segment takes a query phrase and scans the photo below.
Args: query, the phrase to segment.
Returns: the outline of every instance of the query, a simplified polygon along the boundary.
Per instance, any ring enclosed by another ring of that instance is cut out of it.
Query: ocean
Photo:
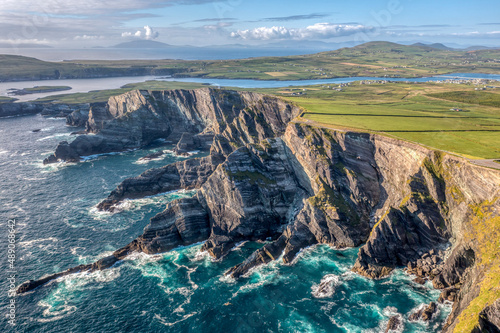
[[[224,273],[265,243],[248,242],[240,244],[223,260],[215,261],[200,251],[201,243],[159,255],[136,254],[102,272],[76,274],[59,279],[24,295],[9,297],[9,277],[14,274],[16,284],[102,258],[139,236],[151,217],[162,211],[167,203],[179,197],[190,196],[193,192],[180,191],[138,200],[125,201],[120,212],[113,214],[95,212],[95,205],[103,199],[125,178],[138,175],[149,168],[161,166],[182,159],[169,153],[172,143],[160,142],[146,149],[90,157],[81,163],[44,166],[41,161],[53,151],[58,142],[71,139],[75,128],[67,127],[64,119],[46,118],[38,115],[0,119],[0,253],[4,259],[0,282],[0,314],[2,331],[11,332],[278,332],[383,332],[390,317],[400,315],[404,323],[404,332],[439,332],[451,308],[450,304],[438,306],[438,314],[428,323],[407,321],[408,316],[421,306],[437,299],[439,292],[428,283],[422,286],[412,282],[412,277],[398,271],[383,280],[370,280],[350,272],[358,249],[338,250],[322,245],[303,250],[292,264],[286,265],[279,261],[257,268],[238,281],[225,278]],[[15,262],[10,270],[8,259],[8,220],[15,220]],[[161,149],[167,151],[164,159],[143,163],[138,158]],[[9,303],[15,301],[15,326],[8,325]],[[328,288],[317,288],[324,281]]]

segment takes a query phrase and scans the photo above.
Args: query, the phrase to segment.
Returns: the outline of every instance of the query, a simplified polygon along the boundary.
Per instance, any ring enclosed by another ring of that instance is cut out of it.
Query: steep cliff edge
[[[179,140],[184,133],[195,135],[201,134],[201,139],[215,135],[223,135],[233,145],[243,144],[247,142],[256,142],[270,136],[274,136],[279,127],[284,127],[289,120],[298,114],[297,109],[274,97],[251,93],[208,89],[154,91],[136,90],[119,96],[111,97],[107,103],[96,103],[91,106],[86,123],[86,130],[90,135],[80,135],[72,143],[61,142],[54,154],[48,157],[43,163],[51,163],[59,161],[78,161],[81,156],[120,151],[143,147],[158,139]],[[200,142],[202,148],[208,149],[210,142]],[[81,116],[74,115],[78,123],[82,123]]]
[[[114,210],[123,199],[140,197],[180,189],[197,189],[196,196],[169,203],[164,211],[153,218],[142,235],[128,245],[94,264],[76,268],[21,285],[18,292],[31,290],[50,280],[76,271],[108,268],[132,252],[158,253],[204,241],[202,249],[218,260],[239,242],[249,240],[268,241],[265,245],[226,273],[236,278],[246,274],[254,267],[278,259],[290,263],[300,250],[315,244],[326,244],[338,248],[361,246],[353,271],[370,278],[383,278],[399,267],[432,281],[436,288],[443,289],[443,299],[454,299],[454,306],[445,328],[446,332],[494,331],[498,324],[498,300],[500,296],[500,172],[472,165],[465,160],[409,143],[374,134],[331,130],[292,121],[300,110],[276,98],[255,94],[203,89],[199,91],[134,92],[91,110],[87,129],[104,137],[123,139],[123,132],[141,133],[133,127],[140,123],[149,124],[153,116],[166,130],[162,132],[153,127],[151,132],[182,140],[183,133],[211,136],[210,156],[175,163],[124,181],[98,207],[103,210]],[[143,137],[155,137],[147,132]]]

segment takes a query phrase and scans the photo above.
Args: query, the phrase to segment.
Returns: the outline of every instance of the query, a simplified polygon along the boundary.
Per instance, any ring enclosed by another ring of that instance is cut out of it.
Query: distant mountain
[[[500,47],[494,47],[478,46],[471,46],[464,49],[466,51],[472,51],[483,50],[496,49],[500,49]]]
[[[434,49],[442,50],[446,50],[451,51],[456,49],[449,47],[448,47],[443,44],[439,43],[426,44],[422,43],[416,43],[411,45],[411,46],[426,47]]]
[[[400,41],[396,42],[403,45],[407,45],[425,47],[430,47],[435,49],[452,50],[470,51],[479,50],[496,49],[500,49],[500,46],[496,47],[476,45],[466,45],[449,42],[445,45],[441,43],[422,42],[414,41]]]
[[[320,41],[284,41],[280,42],[276,42],[267,44],[263,44],[258,47],[264,48],[268,47],[273,48],[290,48],[294,49],[301,48],[305,49],[323,51],[330,50],[334,50],[345,47],[353,47],[360,44],[359,42],[350,41],[350,42],[335,43],[331,43]]]
[[[122,48],[139,49],[143,48],[148,49],[150,49],[171,48],[172,46],[168,44],[160,42],[147,40],[137,40],[133,41],[121,43],[111,47],[112,48]]]

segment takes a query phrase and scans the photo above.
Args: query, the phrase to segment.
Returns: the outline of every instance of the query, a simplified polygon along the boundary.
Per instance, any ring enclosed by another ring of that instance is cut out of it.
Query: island
[[[71,90],[72,88],[68,86],[36,86],[31,88],[15,89],[16,88],[9,89],[9,95],[16,95],[14,96],[27,95],[41,93],[57,92],[62,91]]]

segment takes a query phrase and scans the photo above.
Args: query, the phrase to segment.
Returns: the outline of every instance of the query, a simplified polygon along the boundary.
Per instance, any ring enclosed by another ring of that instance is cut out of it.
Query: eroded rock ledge
[[[290,263],[301,249],[316,244],[326,244],[338,248],[361,246],[353,271],[370,278],[383,278],[396,268],[406,268],[408,272],[432,281],[435,287],[443,290],[441,301],[454,300],[454,307],[443,331],[457,331],[498,327],[498,289],[492,291],[487,283],[495,278],[498,255],[498,243],[500,236],[500,172],[471,165],[465,160],[408,143],[373,134],[339,131],[315,127],[292,120],[301,110],[276,98],[255,94],[204,89],[199,91],[135,92],[113,99],[106,105],[91,109],[87,127],[106,141],[115,139],[140,145],[158,136],[180,139],[179,147],[194,141],[192,136],[209,135],[211,144],[209,156],[176,163],[148,171],[137,177],[125,180],[98,207],[103,210],[113,210],[122,200],[182,189],[197,189],[196,196],[170,202],[164,211],[153,218],[140,237],[108,257],[93,265],[80,267],[24,284],[17,290],[23,293],[60,276],[83,270],[105,269],[132,252],[158,253],[204,241],[202,249],[215,258],[223,258],[238,242],[248,240],[271,241],[226,273],[237,278],[259,265],[279,259]],[[484,310],[480,313],[469,313],[478,307]],[[124,128],[133,135],[124,137]],[[148,138],[143,141],[129,138]]]

